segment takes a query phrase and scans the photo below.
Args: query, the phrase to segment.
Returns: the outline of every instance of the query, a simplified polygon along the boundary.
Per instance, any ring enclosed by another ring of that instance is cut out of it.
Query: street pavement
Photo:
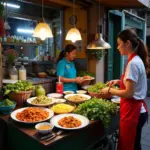
[[[149,119],[148,123],[145,124],[143,128],[141,140],[142,148],[142,150],[150,150],[150,97],[147,97],[146,102],[148,106],[149,110]]]

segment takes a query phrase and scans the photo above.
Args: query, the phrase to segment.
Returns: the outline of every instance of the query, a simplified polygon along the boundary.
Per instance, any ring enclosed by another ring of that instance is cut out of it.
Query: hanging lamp
[[[38,37],[42,40],[45,40],[47,38],[52,38],[53,36],[52,32],[48,24],[44,22],[43,11],[43,0],[42,1],[42,21],[38,24],[34,30],[33,37]]]
[[[88,50],[92,50],[92,49],[96,50],[100,50],[109,49],[111,48],[110,44],[106,42],[103,38],[102,31],[102,25],[100,25],[99,15],[100,13],[100,4],[99,2],[98,13],[98,18],[99,22],[97,26],[97,32],[99,33],[96,33],[95,38],[95,40],[88,45],[87,48]]]
[[[105,41],[104,42],[103,36],[101,31],[102,27],[100,24],[100,32],[98,33],[96,33],[95,38],[95,40],[88,45],[87,48],[88,49],[102,49],[100,50],[106,49],[110,49],[111,48],[110,44]],[[99,28],[99,25],[98,26]]]
[[[75,22],[73,26],[70,30],[69,30],[66,36],[65,40],[70,40],[74,43],[77,41],[82,40],[80,32],[75,26]],[[75,16],[75,7],[74,9],[75,5],[75,0],[73,0],[73,16]]]

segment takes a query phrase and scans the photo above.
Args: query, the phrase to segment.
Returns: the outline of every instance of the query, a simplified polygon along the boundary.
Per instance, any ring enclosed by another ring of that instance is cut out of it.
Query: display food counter
[[[81,150],[88,149],[88,147],[97,141],[98,141],[109,134],[111,134],[115,132],[118,128],[119,120],[119,116],[118,114],[114,116],[113,116],[111,120],[111,123],[107,129],[105,129],[100,121],[90,121],[90,123],[87,127],[77,130],[64,130],[61,134],[57,136],[53,139],[47,142],[44,140],[40,140],[40,139],[42,135],[39,134],[35,128],[35,124],[28,124],[18,123],[14,121],[10,118],[10,115],[0,115],[0,144],[0,149],[3,150],[8,150],[6,149],[13,150],[29,150],[33,149],[40,150],[48,150],[46,149],[55,150],[63,149],[68,150]]]

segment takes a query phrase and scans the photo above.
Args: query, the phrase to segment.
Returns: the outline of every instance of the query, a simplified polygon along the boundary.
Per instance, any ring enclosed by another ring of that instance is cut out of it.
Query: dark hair
[[[127,42],[128,39],[131,42],[132,46],[132,47],[137,55],[141,58],[144,64],[147,74],[150,72],[150,66],[149,62],[148,51],[147,47],[141,39],[137,36],[136,32],[132,29],[126,29],[122,31],[121,31],[118,36],[123,42]]]
[[[60,53],[57,60],[57,63],[65,57],[67,51],[69,53],[76,49],[76,46],[72,45],[73,44],[69,44],[67,45],[66,45],[65,49],[62,51]]]

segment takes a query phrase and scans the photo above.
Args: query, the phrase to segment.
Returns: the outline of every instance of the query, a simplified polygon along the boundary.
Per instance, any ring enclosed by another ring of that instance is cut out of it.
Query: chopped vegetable
[[[32,101],[31,103],[34,104],[50,104],[52,101],[53,100],[43,95],[42,95],[40,96],[39,96]]]
[[[91,120],[101,120],[106,128],[110,122],[111,116],[112,115],[116,114],[117,110],[117,105],[110,102],[102,99],[92,98],[91,100],[87,101],[86,102],[79,105],[75,111],[75,113],[80,114],[85,116]]]
[[[8,99],[3,100],[0,104],[0,106],[10,106],[14,105],[14,102]]]

